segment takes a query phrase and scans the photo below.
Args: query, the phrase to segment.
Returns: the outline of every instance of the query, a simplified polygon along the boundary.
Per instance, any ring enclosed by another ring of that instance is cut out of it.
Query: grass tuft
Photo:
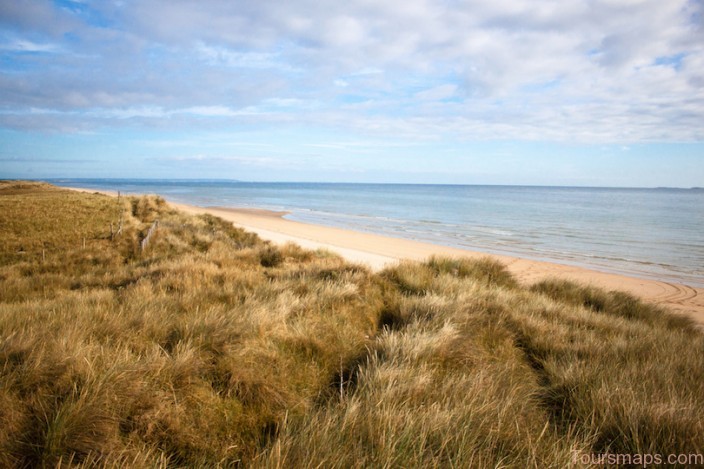
[[[478,260],[462,259],[456,259],[437,257],[432,257],[427,263],[430,268],[437,274],[448,274],[460,278],[470,278],[487,284],[509,288],[517,287],[517,282],[507,270],[505,266],[496,260],[486,257]]]
[[[662,325],[666,327],[691,329],[694,325],[693,321],[687,317],[670,313],[660,307],[645,303],[633,296],[624,292],[614,291],[609,292],[593,287],[579,285],[573,282],[562,280],[544,280],[530,287],[532,291],[545,295],[555,300],[585,307],[593,311],[648,323]]]

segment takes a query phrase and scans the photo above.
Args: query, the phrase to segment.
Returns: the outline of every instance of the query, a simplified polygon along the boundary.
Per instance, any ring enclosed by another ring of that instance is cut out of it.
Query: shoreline
[[[704,325],[704,289],[669,282],[631,277],[624,275],[608,273],[585,268],[543,261],[538,261],[509,256],[491,254],[374,234],[305,223],[284,219],[282,212],[273,212],[257,209],[243,209],[216,207],[200,207],[170,202],[172,206],[192,214],[207,213],[218,216],[278,244],[293,242],[309,249],[326,249],[338,253],[350,261],[367,264],[375,271],[404,259],[422,261],[433,255],[440,255],[478,259],[488,257],[501,261],[520,283],[528,285],[547,278],[565,279],[610,290],[621,290],[632,294],[646,301],[662,305],[678,313],[686,314]]]
[[[547,278],[556,278],[568,280],[609,290],[620,290],[634,295],[648,302],[661,305],[677,313],[688,315],[700,324],[704,324],[704,289],[683,284],[658,280],[632,277],[626,275],[604,272],[588,268],[502,255],[492,254],[375,234],[300,222],[282,218],[287,212],[248,208],[212,207],[200,207],[166,200],[172,206],[189,214],[201,214],[206,213],[220,217],[242,228],[256,233],[262,238],[278,244],[292,242],[308,249],[326,249],[339,254],[349,261],[367,265],[374,270],[380,270],[387,266],[405,259],[422,261],[433,255],[473,258],[489,257],[503,263],[521,284],[529,285]],[[65,189],[116,196],[116,192],[69,187]]]
[[[625,265],[617,263],[626,259],[615,259],[610,262],[598,262],[577,256],[563,257],[513,251],[494,247],[454,244],[445,238],[441,240],[435,240],[403,236],[403,234],[378,232],[374,230],[307,220],[296,217],[296,212],[282,212],[285,219],[311,225],[335,227],[340,229],[364,233],[376,234],[390,238],[415,241],[442,247],[480,253],[493,257],[516,258],[530,261],[543,262],[590,270],[598,272],[636,278],[641,279],[659,281],[690,286],[694,288],[704,288],[704,279],[690,282],[687,278],[671,274],[667,276],[660,275],[656,272],[631,269],[627,269]],[[249,210],[249,208],[241,207],[232,207],[237,210]],[[227,209],[228,207],[213,206],[212,208],[218,208]],[[269,210],[267,209],[251,209],[255,210]]]

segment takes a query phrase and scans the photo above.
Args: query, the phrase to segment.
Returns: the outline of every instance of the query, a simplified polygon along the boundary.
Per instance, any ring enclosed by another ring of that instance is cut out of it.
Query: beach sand
[[[191,214],[208,213],[218,216],[277,244],[292,242],[309,249],[327,249],[340,255],[352,262],[366,264],[376,271],[403,259],[424,260],[433,255],[474,258],[491,257],[503,263],[519,282],[528,285],[547,278],[565,279],[610,290],[621,290],[632,294],[646,301],[664,306],[675,312],[689,315],[698,322],[704,324],[704,289],[673,283],[607,273],[579,267],[477,252],[427,243],[337,228],[314,225],[284,219],[285,212],[272,212],[264,210],[214,207],[202,208],[182,204],[170,203],[176,207]]]
[[[169,202],[174,207],[191,214],[208,213],[222,218],[277,244],[292,242],[308,249],[325,249],[337,253],[352,262],[367,265],[376,271],[403,259],[424,260],[433,255],[474,258],[491,257],[503,263],[519,282],[528,285],[547,278],[565,279],[610,290],[618,290],[630,293],[646,301],[664,306],[675,312],[688,315],[698,322],[704,325],[704,289],[680,284],[602,272],[586,268],[477,252],[427,243],[293,221],[282,218],[286,213],[255,209],[242,209],[218,207],[203,208],[179,203]],[[115,196],[116,192],[71,188],[84,192],[98,192]]]

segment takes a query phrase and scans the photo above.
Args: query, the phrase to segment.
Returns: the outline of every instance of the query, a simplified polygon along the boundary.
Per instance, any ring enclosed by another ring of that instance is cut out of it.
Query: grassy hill
[[[552,467],[581,466],[591,454],[655,454],[704,453],[704,337],[690,322],[618,292],[606,292],[558,281],[522,287],[495,261],[432,259],[424,263],[405,263],[377,274],[324,251],[310,252],[293,245],[276,247],[217,218],[181,214],[155,196],[117,198],[73,192],[38,183],[0,182],[0,423],[0,467],[106,466],[111,467]]]

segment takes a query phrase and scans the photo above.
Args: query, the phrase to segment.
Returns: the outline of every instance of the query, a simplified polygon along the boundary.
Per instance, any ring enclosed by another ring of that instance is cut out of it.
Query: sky
[[[347,0],[230,1],[222,0],[0,0],[0,178],[216,178],[252,181],[299,181],[679,187],[704,186],[704,9],[703,0]]]

